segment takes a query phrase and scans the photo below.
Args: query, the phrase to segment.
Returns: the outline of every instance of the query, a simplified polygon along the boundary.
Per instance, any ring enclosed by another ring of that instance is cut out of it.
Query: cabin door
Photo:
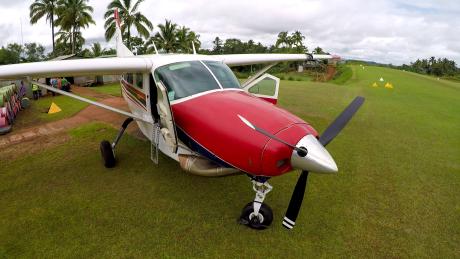
[[[152,97],[154,97],[153,94],[156,88],[157,100],[156,106],[157,110],[154,112],[154,106],[152,106],[152,114],[156,121],[158,121],[160,126],[161,132],[166,144],[171,150],[172,153],[176,153],[178,148],[178,142],[177,137],[174,120],[168,97],[167,90],[163,83],[159,80],[154,80],[155,88],[153,88],[153,84],[151,87]]]
[[[276,104],[278,99],[280,79],[272,75],[268,74],[264,74],[243,88],[246,91],[262,99],[271,103]]]

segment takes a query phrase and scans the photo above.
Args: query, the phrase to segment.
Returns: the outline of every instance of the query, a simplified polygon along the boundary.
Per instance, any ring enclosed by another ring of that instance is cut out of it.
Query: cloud
[[[162,23],[166,18],[186,26],[199,33],[204,47],[211,47],[213,39],[217,36],[225,39],[235,37],[245,40],[252,39],[268,45],[275,43],[278,32],[286,30],[290,31],[299,30],[307,36],[306,43],[310,50],[318,46],[344,57],[371,60],[388,63],[399,64],[421,58],[433,56],[446,57],[456,60],[460,64],[460,20],[460,2],[444,0],[423,0],[409,3],[401,0],[376,0],[372,1],[356,0],[341,1],[337,0],[322,1],[318,0],[306,0],[264,1],[260,0],[244,1],[240,0],[226,1],[202,0],[187,1],[183,0],[157,0],[144,2],[139,9],[155,24]],[[28,7],[31,1],[10,1],[0,0],[0,45],[20,41],[20,21],[22,19],[24,42],[36,41],[49,46],[51,39],[50,27],[44,20],[32,26],[28,22]],[[97,24],[90,27],[83,32],[89,43],[102,39],[104,34],[103,19],[109,0],[90,0],[89,4],[95,8],[94,18]],[[112,42],[105,44],[114,46]]]

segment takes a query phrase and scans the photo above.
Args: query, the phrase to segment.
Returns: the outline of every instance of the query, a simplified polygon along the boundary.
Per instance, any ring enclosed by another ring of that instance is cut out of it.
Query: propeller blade
[[[359,96],[354,99],[344,111],[332,122],[319,138],[319,142],[324,146],[328,144],[339,134],[358,110],[364,102],[365,98]]]
[[[319,142],[324,146],[330,143],[343,129],[358,110],[364,102],[365,98],[358,96],[348,106],[329,126],[323,133],[319,138]],[[304,196],[307,184],[308,177],[309,171],[302,171],[294,189],[289,205],[282,223],[285,228],[291,229],[295,226],[295,222],[300,211]]]
[[[292,195],[289,205],[282,223],[284,227],[288,229],[292,229],[295,225],[295,222],[299,213],[305,193],[308,177],[309,172],[307,171],[302,171],[302,172],[297,182]]]

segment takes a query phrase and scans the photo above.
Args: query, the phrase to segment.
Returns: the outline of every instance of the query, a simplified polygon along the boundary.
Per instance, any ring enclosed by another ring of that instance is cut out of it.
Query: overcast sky
[[[200,34],[203,47],[210,48],[214,38],[218,36],[224,39],[234,37],[244,40],[252,39],[267,44],[274,44],[278,32],[299,30],[307,36],[305,43],[311,50],[317,46],[346,58],[355,58],[387,63],[398,64],[432,56],[451,58],[460,64],[460,0],[421,0],[413,1],[393,0],[330,0],[326,1],[314,0],[286,0],[282,1],[260,0],[234,0],[228,1],[206,0],[146,0],[141,6],[141,10],[155,25],[168,18],[179,24],[185,25]],[[44,19],[32,27],[29,22],[29,6],[33,0],[0,0],[0,45],[21,41],[21,20],[23,42],[38,42],[49,48],[51,44],[51,29]],[[113,42],[106,43],[104,38],[103,15],[110,0],[90,0],[89,4],[95,8],[94,17],[96,24],[83,31],[88,44],[98,40],[108,46],[113,46]]]

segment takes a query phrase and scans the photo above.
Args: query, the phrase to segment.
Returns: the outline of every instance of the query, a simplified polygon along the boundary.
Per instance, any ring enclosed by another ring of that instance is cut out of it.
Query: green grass
[[[279,104],[309,122],[321,132],[357,94],[366,97],[366,103],[347,127],[328,147],[339,167],[339,175],[311,175],[301,214],[293,231],[287,231],[280,225],[298,175],[294,172],[271,180],[274,190],[267,196],[267,203],[274,209],[275,223],[267,230],[258,232],[236,224],[241,208],[254,197],[249,180],[244,176],[209,179],[187,175],[174,161],[161,156],[159,168],[149,161],[149,144],[125,135],[117,149],[118,167],[112,170],[104,169],[100,160],[98,142],[102,139],[112,139],[117,132],[110,127],[98,124],[87,125],[71,132],[70,141],[13,159],[0,152],[0,257],[232,257],[288,257],[292,258],[341,257],[419,258],[423,257],[454,258],[459,256],[460,230],[460,208],[458,200],[460,190],[460,84],[396,70],[368,66],[365,70],[353,67],[354,75],[343,85],[308,82],[282,81]],[[394,90],[370,87],[380,76],[394,84]]]
[[[98,92],[104,94],[108,94],[114,96],[121,97],[121,91],[120,84],[118,81],[117,83],[109,84],[104,85],[100,86],[91,87],[91,90],[93,90],[96,92]]]
[[[352,78],[353,74],[352,68],[350,66],[344,65],[339,65],[337,68],[337,72],[331,82],[336,84],[341,85],[345,84],[346,82]]]
[[[85,103],[62,95],[60,96],[54,96],[56,97],[48,96],[40,99],[36,101],[31,99],[31,106],[28,108],[20,112],[14,125],[15,128],[22,128],[37,125],[43,123],[55,121],[70,117],[77,113],[89,105]],[[53,114],[49,114],[47,113],[52,102],[58,105],[62,110],[61,112]]]

